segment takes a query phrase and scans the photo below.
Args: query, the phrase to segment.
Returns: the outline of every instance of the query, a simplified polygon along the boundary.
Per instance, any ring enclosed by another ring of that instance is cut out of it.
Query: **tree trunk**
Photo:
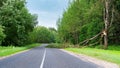
[[[108,45],[108,37],[107,32],[106,30],[106,35],[104,35],[104,49],[107,49]]]
[[[105,4],[104,13],[104,20],[105,26],[105,30],[103,34],[104,34],[104,49],[107,49],[108,45],[108,32],[109,20],[109,0],[105,0]]]

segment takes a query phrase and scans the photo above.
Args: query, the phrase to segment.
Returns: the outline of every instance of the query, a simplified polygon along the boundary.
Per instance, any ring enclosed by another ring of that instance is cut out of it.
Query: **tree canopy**
[[[41,26],[36,26],[38,27],[35,27],[33,31],[29,34],[29,38],[28,38],[31,42],[32,44],[33,42],[40,43],[54,43],[56,40],[56,30],[53,28],[49,28],[49,29],[45,27]]]
[[[119,12],[120,6],[120,0],[73,0],[69,5],[67,9],[64,12],[63,16],[60,18],[59,19],[57,23],[58,27],[58,33],[61,41],[64,42],[68,42],[72,44],[86,45],[99,44],[107,43],[107,39],[109,44],[119,44],[118,40],[119,41],[120,41],[119,32],[120,32],[119,25],[120,20],[118,14],[119,16],[120,10]],[[103,44],[106,45],[108,44]],[[106,48],[108,47],[103,47]],[[107,29],[106,27],[107,25]],[[82,44],[81,43],[82,41]]]
[[[22,45],[26,43],[25,41],[27,40],[28,33],[32,31],[34,27],[37,23],[37,16],[35,15],[33,15],[30,13],[29,12],[25,5],[26,3],[26,1],[24,0],[7,0],[7,1],[3,3],[3,1],[0,3],[4,4],[0,7],[0,25],[4,27],[3,30],[4,28],[4,33],[6,36],[3,42],[2,41],[2,45]]]

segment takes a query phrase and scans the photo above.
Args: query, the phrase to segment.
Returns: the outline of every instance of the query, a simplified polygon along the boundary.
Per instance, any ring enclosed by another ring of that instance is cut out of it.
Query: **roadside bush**
[[[0,46],[2,42],[6,36],[5,35],[3,32],[4,31],[1,25],[0,28]]]
[[[52,43],[50,44],[46,47],[51,48],[65,48],[74,47],[74,46],[68,43],[61,44],[59,43]]]

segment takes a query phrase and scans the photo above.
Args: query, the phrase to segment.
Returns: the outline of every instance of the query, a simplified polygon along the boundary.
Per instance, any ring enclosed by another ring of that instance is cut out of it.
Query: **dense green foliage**
[[[75,44],[78,44],[83,41],[87,39],[91,39],[89,38],[93,37],[104,30],[105,26],[104,21],[104,0],[73,0],[69,5],[67,9],[64,13],[62,17],[62,18],[59,19],[57,23],[58,27],[58,33],[61,41],[64,42]],[[119,23],[120,21],[119,17],[120,11],[119,12],[120,6],[120,0],[110,0],[109,3],[109,16],[108,20],[110,24],[107,25],[112,27],[108,28],[108,37],[110,45],[111,44],[119,44],[120,39],[119,35],[120,37],[120,31],[119,27],[120,27]],[[104,39],[100,36],[96,38],[89,42],[88,44],[92,44],[98,42],[97,44],[104,43],[103,40]],[[113,19],[112,17],[112,10],[114,10],[113,14],[114,12]],[[112,24],[111,22],[112,20]]]
[[[116,44],[120,44],[119,40],[120,42],[120,27],[119,29],[120,25],[120,0],[112,0],[112,5],[113,3],[114,9],[113,7],[114,11],[113,22],[112,26],[109,31],[110,32],[109,37],[110,41],[109,42],[113,44],[116,43]]]
[[[8,0],[0,0],[0,7],[4,5],[3,4]]]
[[[25,5],[26,4],[25,0],[7,0],[7,1],[3,3],[3,1],[1,1],[0,14],[0,25],[4,27],[3,30],[4,28],[4,33],[6,36],[3,42],[2,40],[4,39],[0,39],[0,41],[2,41],[2,45],[21,45],[25,44],[27,39],[28,33],[32,31],[34,27],[37,23],[37,16],[35,15],[30,14]]]
[[[38,27],[34,28],[33,32],[30,33],[29,36],[28,40],[31,41],[32,44],[33,42],[36,43],[49,43],[57,41],[56,40],[56,30],[52,28],[49,29],[45,27],[41,26],[36,26]]]
[[[4,31],[2,26],[0,26],[0,46],[6,35],[2,32]]]
[[[101,7],[103,6],[99,6],[97,5],[102,5],[96,2],[95,5],[93,1],[89,2],[91,3],[87,2],[87,0],[75,0],[77,1],[73,1],[68,8],[64,13],[62,18],[61,18],[60,22],[57,23],[59,23],[58,28],[59,35],[66,41],[64,42],[69,42],[74,44],[78,44],[79,42],[91,37],[95,35],[100,32],[103,27],[102,26],[102,14]]]

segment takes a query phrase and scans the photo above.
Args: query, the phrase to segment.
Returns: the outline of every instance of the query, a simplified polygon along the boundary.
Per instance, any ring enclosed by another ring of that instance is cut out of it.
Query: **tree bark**
[[[104,13],[104,21],[105,25],[104,38],[104,49],[107,49],[108,45],[108,32],[109,20],[109,0],[105,0],[105,4]]]
[[[104,35],[104,49],[107,49],[108,45],[108,38],[107,31],[105,31],[106,33],[106,35]]]

